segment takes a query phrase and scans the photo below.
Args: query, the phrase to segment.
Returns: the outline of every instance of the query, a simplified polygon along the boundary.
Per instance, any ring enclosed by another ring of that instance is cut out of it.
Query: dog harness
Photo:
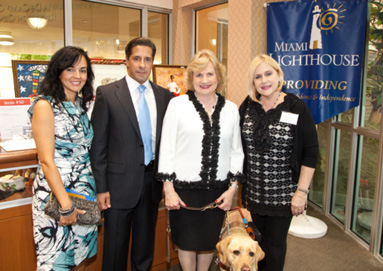
[[[249,225],[242,212],[240,208],[241,207],[234,207],[227,211],[226,212],[225,216],[226,222],[226,227],[221,233],[219,238],[219,242],[221,240],[222,234],[226,229],[228,237],[230,234],[229,212],[232,211],[237,211],[239,212],[243,222],[245,224],[245,228],[250,237],[254,240],[255,240],[255,235],[253,230]],[[217,251],[217,256],[215,262],[221,269],[228,271],[232,271],[232,269],[228,266],[224,264],[220,261],[218,256],[218,252]]]

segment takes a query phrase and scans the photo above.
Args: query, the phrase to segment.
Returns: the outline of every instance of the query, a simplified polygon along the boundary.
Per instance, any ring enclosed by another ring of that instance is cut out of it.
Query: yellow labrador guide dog
[[[254,271],[258,270],[258,262],[262,260],[265,255],[257,241],[253,240],[254,236],[252,232],[253,239],[251,236],[251,229],[249,234],[247,221],[251,221],[251,215],[246,209],[240,208],[233,208],[228,214],[221,235],[221,241],[218,242],[216,246],[217,250],[217,256],[220,268],[221,271]]]

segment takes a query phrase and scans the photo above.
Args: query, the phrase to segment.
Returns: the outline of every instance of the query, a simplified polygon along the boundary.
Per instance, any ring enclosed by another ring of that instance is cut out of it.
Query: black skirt
[[[174,210],[170,211],[171,234],[173,243],[183,250],[192,251],[209,251],[214,250],[219,238],[220,233],[224,219],[225,212],[219,208],[209,209],[205,211],[188,210],[180,207],[180,210]],[[177,189],[175,190],[188,207],[194,207],[199,208],[213,202],[220,197],[221,194],[227,190],[227,188],[219,188],[210,191],[206,190],[190,189]]]

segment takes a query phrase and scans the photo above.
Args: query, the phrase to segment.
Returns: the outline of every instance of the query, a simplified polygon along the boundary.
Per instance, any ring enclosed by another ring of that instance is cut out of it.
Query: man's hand
[[[100,211],[103,211],[109,208],[111,208],[110,198],[110,194],[109,192],[106,192],[102,193],[98,193],[97,196],[97,200],[99,205]]]

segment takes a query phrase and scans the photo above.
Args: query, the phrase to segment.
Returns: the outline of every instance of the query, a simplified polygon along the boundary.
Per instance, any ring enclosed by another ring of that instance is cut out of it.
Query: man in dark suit
[[[159,146],[163,118],[168,104],[172,96],[169,91],[153,83],[148,80],[152,68],[156,50],[154,43],[148,39],[143,37],[134,39],[128,43],[125,50],[128,75],[120,80],[97,88],[96,99],[91,121],[94,129],[94,137],[90,153],[91,157],[92,167],[96,182],[98,203],[105,216],[104,248],[103,253],[103,271],[116,270],[126,271],[129,248],[130,231],[132,231],[131,264],[131,270],[150,270],[153,258],[155,226],[159,203],[162,197],[162,184],[154,179],[154,174],[157,170]],[[142,108],[150,109],[143,112]]]

